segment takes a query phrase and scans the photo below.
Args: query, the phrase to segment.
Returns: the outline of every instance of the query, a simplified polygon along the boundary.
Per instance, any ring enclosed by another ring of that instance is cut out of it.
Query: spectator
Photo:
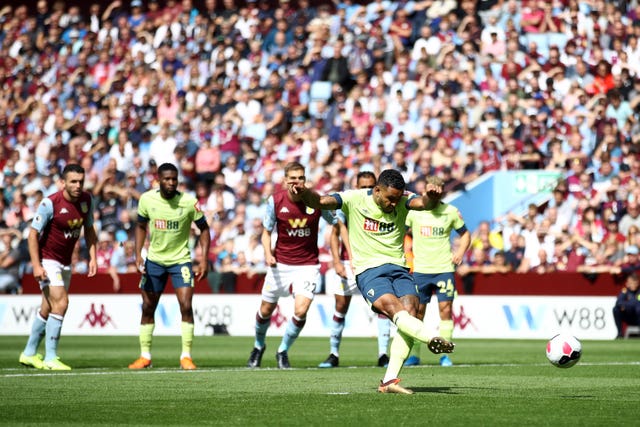
[[[640,325],[640,297],[639,290],[640,282],[637,273],[632,273],[626,278],[624,287],[618,295],[615,305],[613,309],[613,314],[617,330],[617,338],[623,338],[624,329],[626,325]]]
[[[629,202],[626,209],[626,213],[622,216],[619,222],[619,232],[625,235],[628,234],[630,228],[633,226],[640,229],[640,203],[634,200]]]
[[[0,293],[9,293],[14,294],[21,293],[21,264],[26,259],[20,244],[22,236],[19,230],[15,229],[0,229]]]

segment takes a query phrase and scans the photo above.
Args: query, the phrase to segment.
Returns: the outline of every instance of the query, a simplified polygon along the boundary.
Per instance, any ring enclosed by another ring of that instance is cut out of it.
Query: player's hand
[[[196,281],[199,281],[208,276],[208,264],[207,262],[203,262],[194,269],[194,272],[196,276]]]
[[[89,261],[88,277],[92,277],[96,275],[97,273],[98,268],[97,267],[97,260],[93,259]]]
[[[347,279],[347,274],[345,266],[340,262],[336,263],[334,268],[337,275],[341,277],[342,278]]]
[[[442,196],[443,188],[430,183],[427,183],[426,188],[426,193],[428,197],[432,200],[439,200]]]
[[[137,262],[137,268],[140,273],[145,274],[146,271],[145,264],[144,260],[141,260]]]
[[[295,183],[291,183],[287,185],[289,185],[290,192],[293,194],[300,194],[304,193],[307,189],[307,188],[304,183],[305,182],[299,182]]]
[[[46,281],[48,277],[46,271],[41,267],[43,266],[38,266],[33,268],[33,273],[35,280],[39,282]]]
[[[265,261],[268,266],[272,266],[272,267],[276,266],[276,260],[274,256],[270,256],[265,258]]]
[[[452,261],[454,265],[460,265],[462,262],[463,257],[457,254],[453,254],[452,257]]]

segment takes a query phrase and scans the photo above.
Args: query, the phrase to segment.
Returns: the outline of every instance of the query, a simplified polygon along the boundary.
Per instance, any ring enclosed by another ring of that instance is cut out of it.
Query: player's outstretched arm
[[[300,194],[303,202],[308,206],[315,209],[330,210],[334,210],[339,207],[337,199],[333,196],[322,196],[317,192],[308,188],[302,183],[298,183],[296,184],[291,184],[291,191],[295,194]]]

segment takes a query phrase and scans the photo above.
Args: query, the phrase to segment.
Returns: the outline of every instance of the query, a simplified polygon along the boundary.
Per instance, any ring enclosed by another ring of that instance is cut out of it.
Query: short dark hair
[[[67,164],[64,168],[62,174],[62,179],[66,179],[68,173],[71,172],[83,174],[85,174],[85,171],[83,167],[76,163],[70,163],[72,164]]]
[[[406,187],[406,184],[403,177],[401,173],[396,170],[392,169],[388,169],[381,172],[377,183],[379,186],[388,187],[404,191]]]
[[[177,168],[174,164],[170,163],[162,163],[158,168],[158,175],[160,175],[166,171],[172,171],[178,173],[178,169]]]
[[[362,171],[358,173],[356,177],[356,182],[357,182],[361,179],[365,179],[369,178],[374,180],[374,184],[377,180],[376,177],[374,173],[370,171]]]
[[[284,167],[285,176],[287,176],[290,171],[295,170],[301,170],[305,173],[305,168],[301,163],[297,162],[290,162]]]

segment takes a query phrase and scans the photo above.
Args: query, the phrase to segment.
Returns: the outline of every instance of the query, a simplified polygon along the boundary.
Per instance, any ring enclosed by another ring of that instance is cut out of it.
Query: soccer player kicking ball
[[[357,287],[351,264],[350,246],[346,226],[346,220],[342,211],[337,209],[338,223],[333,226],[330,238],[330,246],[334,267],[334,275],[327,274],[326,280],[328,288],[333,287],[333,292],[335,296],[335,311],[331,324],[330,347],[330,353],[326,360],[317,366],[321,368],[331,368],[339,366],[339,349],[345,324],[346,315],[349,308],[352,296],[360,293]],[[390,334],[390,321],[386,316],[378,315],[378,366],[383,367],[387,366],[389,359],[387,354]],[[356,189],[372,190],[376,183],[375,174],[369,171],[359,172],[356,178]],[[339,243],[342,237],[342,245]]]
[[[138,218],[135,234],[135,245],[136,263],[142,274],[140,285],[142,297],[142,311],[139,341],[141,350],[140,357],[129,365],[129,369],[140,369],[152,367],[151,347],[153,331],[155,326],[154,314],[170,275],[179,305],[182,319],[181,327],[182,345],[180,364],[182,369],[191,370],[197,369],[191,357],[192,344],[194,333],[194,319],[192,305],[194,279],[199,280],[208,275],[208,262],[199,263],[195,272],[192,266],[191,252],[188,245],[192,221],[200,229],[199,242],[203,254],[208,254],[210,245],[209,226],[202,212],[197,208],[197,201],[193,196],[177,191],[178,179],[178,169],[174,164],[164,163],[158,167],[159,189],[153,189],[146,192],[140,198],[138,209]],[[141,254],[150,228],[150,242],[148,254],[145,261]]]
[[[307,313],[314,298],[316,289],[321,279],[320,273],[319,252],[317,241],[319,223],[321,215],[330,224],[335,223],[335,217],[329,212],[306,207],[301,200],[301,196],[293,191],[298,186],[305,186],[305,169],[300,163],[290,162],[284,167],[286,188],[276,192],[268,199],[267,210],[263,222],[262,242],[268,267],[262,290],[262,302],[256,315],[254,347],[251,351],[247,366],[253,368],[259,367],[266,348],[265,340],[272,314],[280,297],[294,296],[294,315],[289,321],[276,355],[277,366],[281,369],[290,368],[288,351],[297,338],[305,324]],[[273,250],[271,232],[277,229],[277,239]]]
[[[68,294],[71,276],[71,261],[73,250],[83,230],[90,257],[88,277],[94,276],[97,271],[96,248],[97,236],[93,224],[94,205],[90,193],[83,191],[85,172],[83,168],[76,164],[68,164],[62,171],[63,189],[42,200],[33,219],[28,237],[28,246],[35,279],[39,282],[42,293],[42,301],[25,348],[19,358],[21,364],[39,369],[56,370],[71,370],[69,366],[62,362],[57,355],[57,349],[65,313],[68,307]],[[45,356],[38,354],[37,350],[43,338],[45,338]]]
[[[430,301],[433,293],[437,295],[440,317],[439,334],[447,340],[451,341],[454,328],[452,316],[452,305],[456,291],[454,274],[455,266],[461,264],[465,252],[469,249],[471,241],[470,233],[466,227],[462,216],[458,209],[452,205],[441,202],[431,211],[410,211],[405,224],[411,229],[413,246],[414,262],[413,275],[418,288],[420,302],[417,317],[423,321],[427,305]],[[420,341],[415,341],[409,357],[405,362],[405,366],[420,365]],[[451,248],[450,239],[451,235],[454,230],[461,238],[454,253]],[[431,176],[427,178],[427,183],[441,188],[444,184],[440,177]],[[445,354],[440,357],[440,366],[452,366],[452,360]]]
[[[323,196],[305,187],[303,182],[291,183],[291,191],[301,197],[305,204],[315,209],[342,209],[347,219],[349,236],[352,252],[357,284],[362,294],[375,312],[384,314],[394,322],[399,331],[391,343],[388,368],[378,388],[378,392],[410,394],[414,392],[399,385],[400,380],[398,376],[408,355],[415,339],[425,343],[433,353],[451,353],[454,349],[454,344],[440,337],[430,337],[422,321],[416,318],[419,302],[415,283],[406,265],[403,244],[405,233],[405,220],[409,210],[430,210],[438,205],[443,188],[428,183],[425,195],[421,196],[405,193],[406,182],[398,171],[388,169],[382,172],[373,191],[349,190]]]

